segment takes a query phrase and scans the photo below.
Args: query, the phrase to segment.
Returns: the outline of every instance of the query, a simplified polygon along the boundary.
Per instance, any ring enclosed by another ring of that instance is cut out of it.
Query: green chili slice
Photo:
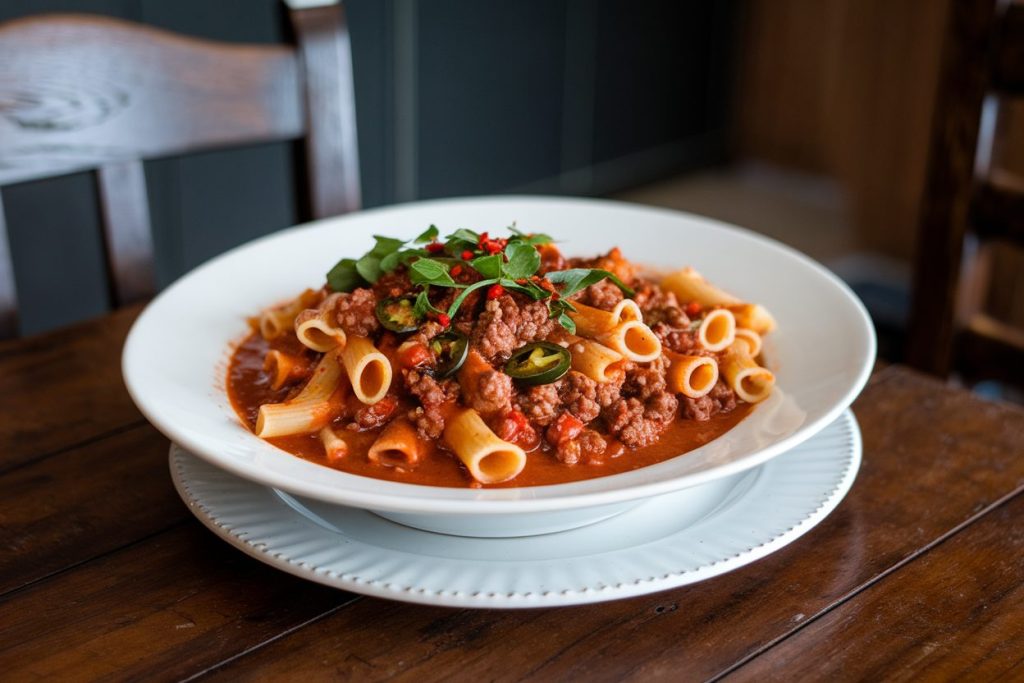
[[[571,355],[569,350],[551,342],[541,341],[527,344],[514,351],[505,366],[505,373],[520,383],[526,385],[539,385],[546,384],[556,381],[568,372],[571,362]]]
[[[382,299],[377,305],[375,310],[376,316],[382,325],[389,330],[400,333],[416,331],[420,321],[414,310],[414,297],[408,296]]]
[[[442,379],[452,376],[459,370],[467,358],[469,347],[467,336],[453,330],[434,337],[430,342],[429,347],[438,360],[433,373],[435,378]]]

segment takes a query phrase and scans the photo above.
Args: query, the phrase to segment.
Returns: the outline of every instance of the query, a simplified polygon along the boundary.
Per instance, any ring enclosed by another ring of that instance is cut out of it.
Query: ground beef
[[[373,291],[366,288],[357,288],[350,293],[339,298],[337,305],[337,321],[346,333],[355,336],[368,337],[380,327],[375,313],[375,309],[377,301]]]
[[[472,332],[471,343],[486,359],[493,362],[504,363],[515,349],[526,343],[545,338],[550,335],[556,323],[548,317],[546,305],[542,302],[519,303],[515,298],[507,294],[486,302],[485,308]]]
[[[628,397],[636,397],[643,401],[658,393],[664,392],[666,387],[665,375],[667,370],[665,358],[661,356],[647,365],[628,364],[626,368],[625,379],[621,389],[621,395]]]
[[[566,410],[586,424],[597,418],[600,413],[601,407],[597,401],[597,383],[582,373],[575,371],[570,371],[563,379],[559,394]]]
[[[384,273],[372,286],[374,293],[381,299],[400,296],[411,292],[415,289],[412,284],[406,268],[402,267],[389,273]]]
[[[563,441],[556,445],[555,455],[561,461],[567,464],[576,464],[588,455],[603,453],[607,446],[606,440],[596,431],[589,429],[583,429],[575,439]]]
[[[688,326],[681,328],[674,327],[666,322],[660,322],[653,325],[651,329],[660,340],[665,348],[677,353],[693,355],[699,350],[695,332],[689,330]]]
[[[428,321],[420,325],[420,327],[408,337],[407,342],[418,343],[426,345],[436,336],[443,332],[445,328],[437,322],[433,321]]]
[[[452,379],[443,380],[439,382],[429,375],[412,369],[403,373],[404,382],[407,390],[421,402],[422,406],[409,411],[408,417],[415,425],[421,437],[428,439],[438,439],[442,435],[445,424],[441,406],[447,402],[456,399],[459,393],[459,385]]]
[[[643,279],[637,279],[633,286],[634,292],[634,299],[647,319],[647,312],[657,309],[668,308],[680,308],[680,304],[674,293],[664,291],[654,282]]]
[[[513,394],[512,378],[508,375],[497,370],[487,370],[475,376],[476,385],[470,393],[472,408],[483,414],[504,413],[511,409],[511,405]]]
[[[619,287],[610,280],[606,279],[585,288],[574,298],[580,303],[604,310],[612,310],[624,297],[624,295]]]
[[[390,421],[394,412],[398,406],[398,401],[396,397],[392,395],[388,395],[381,400],[374,404],[364,406],[357,410],[354,419],[355,429],[361,431],[366,430],[375,429]]]
[[[601,408],[605,408],[621,398],[621,390],[626,374],[619,372],[610,381],[598,384],[596,390],[595,400]]]
[[[515,400],[517,408],[533,423],[540,426],[547,426],[551,424],[561,409],[562,403],[559,393],[562,381],[530,387],[516,395]]]
[[[698,421],[706,421],[716,414],[733,410],[737,402],[736,395],[728,385],[720,380],[706,396],[696,399],[681,396],[681,411],[685,418]]]
[[[632,448],[645,446],[655,443],[665,428],[673,420],[678,404],[677,399],[670,393],[663,391],[652,395],[645,401],[635,397],[621,398],[602,411],[602,415],[609,431],[627,446]]]

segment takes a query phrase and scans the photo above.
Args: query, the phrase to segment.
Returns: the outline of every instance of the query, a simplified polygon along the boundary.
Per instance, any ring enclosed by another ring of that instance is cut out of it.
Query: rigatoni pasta
[[[378,236],[375,247],[360,259],[344,258],[327,274],[327,284],[262,312],[251,336],[236,349],[229,371],[229,394],[241,418],[255,433],[290,452],[350,473],[418,484],[458,486],[542,485],[626,471],[686,452],[734,426],[753,405],[770,397],[776,377],[763,364],[762,338],[777,326],[766,307],[731,295],[688,267],[661,278],[646,277],[615,248],[596,258],[566,258],[548,236],[514,232],[503,239],[461,228],[442,240],[433,227],[411,242]],[[685,428],[694,421],[706,423],[698,430]]]

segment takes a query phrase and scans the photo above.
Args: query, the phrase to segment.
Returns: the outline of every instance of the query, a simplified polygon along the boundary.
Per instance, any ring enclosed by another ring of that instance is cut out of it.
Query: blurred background
[[[425,198],[492,193],[543,193],[603,196],[696,212],[757,230],[803,250],[845,278],[868,304],[880,333],[882,356],[899,361],[907,318],[910,272],[926,174],[929,137],[949,0],[724,0],[713,2],[597,0],[522,0],[511,4],[457,0],[349,0],[345,3],[351,32],[364,206],[370,207]],[[294,175],[296,145],[276,143],[145,162],[160,284],[166,284],[199,263],[237,244],[302,221]],[[104,312],[108,307],[94,178],[86,173],[7,186],[3,192],[21,308],[21,334],[30,334]],[[7,0],[0,4],[0,21],[42,12],[85,12],[123,18],[194,36],[232,42],[285,43],[293,40],[281,0]],[[994,316],[1015,323],[1024,317],[1018,252],[998,248],[987,304]],[[993,162],[1011,171],[1024,169],[1024,147],[1012,132],[1015,111],[1008,107],[999,118],[1012,140]]]

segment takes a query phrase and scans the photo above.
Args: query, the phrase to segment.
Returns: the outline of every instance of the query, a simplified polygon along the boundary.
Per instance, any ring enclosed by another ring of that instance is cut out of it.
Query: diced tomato
[[[568,412],[562,412],[556,420],[548,429],[546,433],[547,439],[553,446],[573,439],[577,437],[584,427],[583,422]]]
[[[446,328],[450,326],[451,322],[450,316],[445,313],[441,313],[437,315],[437,319],[439,324]]]
[[[405,368],[414,368],[425,364],[432,360],[432,355],[428,348],[423,344],[416,343],[404,345],[398,353],[398,359],[401,366]]]
[[[691,318],[697,316],[701,312],[702,308],[701,304],[696,301],[691,301],[686,305],[685,310],[686,314]]]
[[[496,284],[491,286],[488,290],[487,295],[487,299],[490,300],[497,299],[505,293],[505,290],[503,286],[499,284]]]
[[[503,440],[516,443],[526,450],[531,450],[537,446],[539,438],[536,432],[524,414],[518,410],[512,410],[498,425],[497,435]]]
[[[370,429],[378,427],[389,421],[392,415],[398,407],[398,398],[389,394],[375,404],[371,405],[365,406],[357,411],[356,418],[357,423],[364,429]]]

